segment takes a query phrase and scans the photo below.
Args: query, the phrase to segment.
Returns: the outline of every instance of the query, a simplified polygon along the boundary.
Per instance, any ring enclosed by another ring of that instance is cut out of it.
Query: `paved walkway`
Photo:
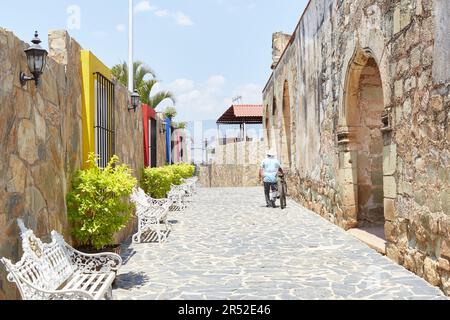
[[[201,300],[294,299],[444,299],[441,291],[363,244],[339,228],[289,200],[287,210],[271,209],[262,206],[264,200],[261,188],[241,188],[237,189],[200,189],[189,209],[183,213],[173,213],[174,227],[167,243],[162,246],[154,243],[127,246],[124,253],[125,265],[120,271],[114,293],[115,299],[186,299]]]

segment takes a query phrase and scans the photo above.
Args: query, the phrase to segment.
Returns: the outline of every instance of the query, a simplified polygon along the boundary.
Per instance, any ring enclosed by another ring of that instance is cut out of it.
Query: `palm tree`
[[[156,76],[155,72],[149,67],[144,63],[140,61],[136,61],[133,65],[134,88],[138,88],[145,82],[145,78],[148,76],[155,78]],[[112,74],[116,77],[119,82],[125,86],[128,86],[128,66],[126,62],[123,62],[112,67]]]
[[[142,102],[150,106],[155,110],[161,102],[168,99],[175,103],[175,99],[173,94],[168,91],[163,91],[156,93],[153,97],[151,94],[153,87],[158,83],[155,72],[144,63],[140,61],[136,61],[133,65],[134,82],[134,86],[140,95]],[[116,77],[119,82],[125,86],[128,86],[128,66],[126,62],[122,62],[121,64],[115,65],[112,69],[112,74]],[[148,77],[152,77],[152,79],[147,79]]]
[[[167,99],[171,100],[174,105],[176,102],[174,96],[171,92],[167,91],[161,91],[156,93],[155,95],[151,96],[152,91],[154,87],[158,82],[157,80],[153,79],[146,81],[142,86],[138,88],[138,90],[142,100],[142,102],[150,106],[154,109],[156,109],[160,103]]]

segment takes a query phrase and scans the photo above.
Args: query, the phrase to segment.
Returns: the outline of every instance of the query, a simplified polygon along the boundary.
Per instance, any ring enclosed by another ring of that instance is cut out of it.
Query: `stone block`
[[[339,168],[342,169],[348,169],[355,168],[356,166],[355,160],[357,156],[355,151],[350,151],[352,152],[340,152],[339,155]]]
[[[397,196],[397,188],[396,181],[395,177],[389,176],[385,176],[384,179],[384,196],[387,198],[395,199]]]
[[[396,216],[395,207],[395,200],[386,198],[384,200],[384,205],[385,219],[388,221],[395,221]]]
[[[27,169],[23,162],[15,155],[10,155],[8,174],[7,191],[10,192],[23,193],[25,188]]]
[[[357,173],[356,169],[342,169],[340,170],[339,171],[339,175],[340,183],[344,185],[351,185],[357,182]]]
[[[443,97],[440,95],[434,95],[436,96],[432,96],[430,100],[430,105],[433,110],[437,112],[439,112],[443,110]]]
[[[404,258],[404,264],[403,264],[405,268],[412,272],[416,272],[416,264],[414,259],[413,256],[410,255],[406,255]]]
[[[40,141],[45,142],[46,140],[46,124],[44,118],[40,116],[39,112],[34,112],[35,120],[36,135]]]
[[[441,246],[441,256],[445,258],[450,259],[450,239],[444,239]]]
[[[424,1],[433,7],[433,20],[435,26],[429,31],[434,30],[434,51],[432,56],[433,58],[433,81],[436,83],[447,83],[450,79],[450,64],[447,62],[450,61],[450,32],[447,30],[450,23],[450,17],[449,13],[450,9],[450,2],[446,0],[436,0],[434,1]]]
[[[448,215],[450,216],[450,189],[446,188],[448,189],[444,189],[440,192],[439,196],[441,203],[443,212]]]
[[[450,272],[450,261],[447,259],[439,258],[438,261],[438,265],[439,269],[446,270],[444,271]]]
[[[437,270],[437,263],[427,256],[424,261],[424,273],[425,279],[433,285],[438,287],[441,283],[441,282],[439,274]]]
[[[355,185],[349,185],[351,184],[343,186],[341,193],[342,201],[342,205],[345,206],[350,207],[355,206],[357,198],[357,186]]]
[[[386,221],[384,228],[385,230],[385,236],[387,241],[392,243],[396,243],[397,241],[397,237],[395,225],[393,222]]]
[[[395,80],[394,87],[394,93],[396,98],[401,98],[403,95],[403,80],[401,79],[396,81]]]
[[[403,260],[402,256],[399,251],[395,244],[391,244],[393,243],[388,243],[386,246],[386,253],[387,257],[398,264],[402,264]]]
[[[37,216],[46,205],[46,203],[42,195],[36,187],[30,187],[25,190],[25,200],[27,207],[33,214]]]
[[[38,153],[36,141],[36,137],[34,124],[30,120],[25,119],[20,122],[18,133],[18,144],[19,154],[22,159],[26,161],[30,164],[34,164],[38,159]]]
[[[414,69],[415,68],[420,67],[421,63],[421,53],[422,51],[420,47],[418,46],[411,51],[411,63],[410,67]]]
[[[414,87],[415,89],[417,85],[417,78],[415,77],[411,77],[405,80],[404,91],[407,92],[411,91]]]
[[[397,161],[397,145],[393,144],[391,145],[385,146],[383,149],[383,169],[384,175],[389,176],[393,175],[396,173]]]
[[[394,34],[397,34],[401,29],[400,20],[401,12],[400,7],[401,6],[397,5],[394,10]]]

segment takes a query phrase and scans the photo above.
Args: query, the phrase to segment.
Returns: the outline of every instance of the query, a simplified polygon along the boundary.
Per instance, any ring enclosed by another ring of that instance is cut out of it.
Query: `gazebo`
[[[232,105],[217,121],[217,127],[220,139],[220,125],[240,125],[240,135],[239,139],[245,140],[247,131],[246,129],[247,125],[252,125],[263,124],[263,105]],[[227,138],[225,137],[222,144],[227,144]]]

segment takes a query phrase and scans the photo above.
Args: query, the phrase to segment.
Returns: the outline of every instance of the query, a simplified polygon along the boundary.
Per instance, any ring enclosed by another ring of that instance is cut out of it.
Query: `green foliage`
[[[167,107],[164,112],[164,114],[167,118],[171,118],[171,119],[175,118],[178,112],[177,111],[175,107]]]
[[[174,122],[173,125],[174,128],[179,129],[186,129],[187,127],[187,123],[185,122]]]
[[[186,164],[177,164],[179,165],[175,165],[171,166],[172,170],[177,174],[183,178],[181,179],[187,179],[193,177],[193,176],[195,172],[195,166]]]
[[[187,179],[193,176],[195,171],[195,167],[191,165],[183,164],[178,165],[174,165],[157,168],[145,168],[142,177],[141,186],[147,194],[154,198],[159,199],[167,197],[172,185],[180,185],[183,183],[183,179]]]
[[[133,67],[134,89],[135,87],[138,92],[143,103],[148,105],[154,109],[156,109],[161,102],[167,99],[171,100],[175,105],[176,101],[174,95],[168,91],[163,91],[155,93],[153,96],[151,95],[153,88],[158,82],[155,72],[144,63],[140,61],[135,61]],[[112,67],[112,73],[122,85],[127,86],[128,84],[128,66],[126,62],[123,62]]]
[[[74,180],[73,187],[73,191],[67,196],[68,214],[69,221],[73,224],[73,235],[78,244],[90,246],[99,250],[112,243],[114,234],[124,228],[130,217],[134,206],[129,204],[128,199],[137,183],[137,180],[132,176],[130,168],[126,165],[119,165],[119,158],[115,155],[105,169],[99,168],[97,164],[97,158],[94,154],[90,154],[88,162],[89,169],[78,171]]]
[[[143,176],[141,183],[143,190],[152,197],[158,199],[165,198],[170,190],[174,177],[172,170],[167,167],[161,168],[148,168],[144,169]]]

